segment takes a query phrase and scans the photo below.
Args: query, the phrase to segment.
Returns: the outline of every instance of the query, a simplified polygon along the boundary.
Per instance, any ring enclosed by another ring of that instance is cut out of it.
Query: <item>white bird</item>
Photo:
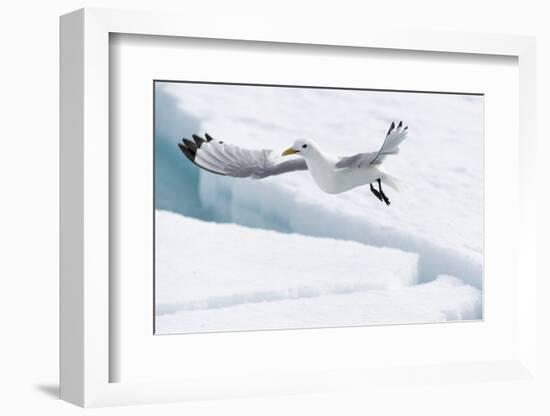
[[[382,189],[383,183],[398,191],[396,179],[382,170],[381,165],[386,156],[399,153],[399,144],[407,137],[408,127],[401,122],[397,126],[392,122],[381,147],[378,151],[357,154],[345,157],[341,157],[326,153],[312,140],[299,139],[281,154],[269,149],[255,150],[246,149],[215,140],[207,134],[205,139],[193,134],[193,141],[183,139],[183,143],[178,143],[179,147],[186,157],[200,168],[216,174],[243,178],[247,177],[257,179],[300,170],[308,170],[316,184],[323,191],[330,194],[338,194],[359,186],[370,184],[370,191],[381,201],[390,206],[390,201]],[[373,182],[377,182],[378,190],[373,187]]]

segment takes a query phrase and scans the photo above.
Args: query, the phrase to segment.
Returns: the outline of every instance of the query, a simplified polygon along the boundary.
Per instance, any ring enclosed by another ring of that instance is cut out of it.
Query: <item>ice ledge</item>
[[[417,283],[418,255],[394,249],[372,247],[354,242],[325,238],[318,238],[296,234],[284,234],[269,230],[254,229],[232,224],[220,224],[193,219],[165,211],[156,211],[156,300],[158,313],[169,313],[178,310],[192,310],[228,307],[243,303],[254,303],[278,300],[317,297],[330,294],[340,294],[411,286]]]

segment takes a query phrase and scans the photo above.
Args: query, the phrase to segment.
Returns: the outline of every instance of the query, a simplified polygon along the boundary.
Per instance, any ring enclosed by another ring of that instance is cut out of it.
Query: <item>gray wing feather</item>
[[[307,164],[303,158],[299,157],[292,157],[287,160],[285,160],[274,165],[271,168],[266,176],[270,176],[277,175],[289,172],[301,170],[308,170]]]
[[[282,157],[272,150],[267,149],[257,150],[246,149],[219,141],[213,139],[207,135],[210,140],[206,140],[194,135],[194,143],[184,138],[183,143],[178,144],[181,151],[189,160],[199,167],[216,174],[235,177],[260,179],[265,177],[283,174],[289,172],[308,169],[305,160],[299,157]]]
[[[399,152],[399,145],[407,136],[408,130],[408,126],[403,127],[403,123],[401,121],[396,129],[395,124],[393,121],[380,149],[376,152],[361,153],[351,156],[341,158],[336,165],[337,168],[357,168],[368,165],[381,164],[386,156],[396,154]]]
[[[378,152],[371,152],[367,153],[361,153],[351,156],[346,157],[342,157],[336,164],[336,168],[344,168],[359,167],[369,165],[376,156]]]

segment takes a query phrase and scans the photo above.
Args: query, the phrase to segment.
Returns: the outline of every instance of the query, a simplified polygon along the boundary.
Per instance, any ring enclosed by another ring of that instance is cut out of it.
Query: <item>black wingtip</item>
[[[205,133],[205,137],[207,142],[210,142],[214,139],[207,133]]]
[[[401,120],[398,125],[398,128],[401,128],[403,123]]]
[[[190,151],[184,144],[180,143],[178,143],[178,146],[182,152],[187,158],[193,162],[194,162],[194,158],[195,154]]]
[[[192,137],[195,142],[197,146],[197,148],[200,148],[202,144],[203,142],[204,144],[205,140],[199,136],[195,134],[193,134]]]
[[[185,145],[185,147],[193,154],[193,158],[195,155],[197,150],[197,146],[194,142],[184,138],[182,140]]]
[[[389,135],[395,127],[395,123],[393,121],[388,131],[387,135]]]

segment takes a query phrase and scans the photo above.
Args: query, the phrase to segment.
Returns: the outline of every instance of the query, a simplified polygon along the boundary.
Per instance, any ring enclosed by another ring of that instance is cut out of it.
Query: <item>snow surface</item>
[[[341,326],[387,323],[433,322],[449,320],[473,319],[479,315],[481,292],[453,277],[441,276],[429,283],[417,284],[417,255],[393,249],[373,247],[349,241],[312,237],[244,227],[233,224],[216,224],[186,217],[166,211],[156,211],[157,244],[156,249],[156,333],[193,332],[205,332],[231,330]],[[267,250],[258,250],[257,246],[265,246]]]
[[[483,244],[483,97],[461,95],[305,89],[174,83],[156,83],[155,159],[156,208],[207,221],[238,224],[247,228],[272,230],[282,233],[328,238],[358,243],[367,251],[377,247],[396,249],[395,253],[415,254],[418,262],[416,282],[420,291],[424,283],[433,285],[434,290],[445,291],[439,286],[443,275],[454,276],[469,287],[482,291]],[[385,189],[393,205],[385,207],[364,186],[339,195],[327,195],[317,188],[308,172],[297,172],[258,181],[223,177],[199,170],[181,155],[176,145],[182,138],[206,131],[216,138],[245,147],[284,150],[298,138],[312,138],[328,151],[342,155],[378,149],[391,121],[402,119],[409,125],[409,137],[401,146],[401,154],[385,159],[384,168],[407,184],[406,191],[399,193]],[[481,319],[481,306],[462,314],[433,312],[434,320],[450,319],[454,316]],[[393,314],[381,306],[379,318],[376,323]],[[314,303],[334,294],[308,299]],[[266,247],[257,246],[255,252],[264,252]],[[157,273],[157,282],[168,277]],[[244,288],[255,283],[242,281]],[[181,286],[174,286],[174,292],[179,292]],[[187,287],[190,292],[200,288]],[[316,320],[312,313],[307,319]],[[405,286],[410,291],[417,287]],[[157,243],[163,238],[157,234]]]

